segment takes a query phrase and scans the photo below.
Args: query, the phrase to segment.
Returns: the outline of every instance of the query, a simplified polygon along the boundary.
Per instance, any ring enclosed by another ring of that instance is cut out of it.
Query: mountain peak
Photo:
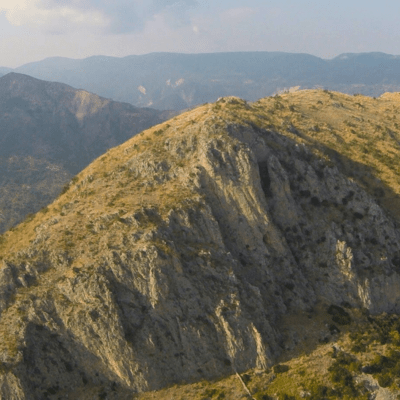
[[[187,112],[147,130],[105,153],[77,175],[54,203],[2,237],[0,248],[2,258],[0,352],[9,383],[1,388],[33,392],[39,398],[54,391],[54,395],[78,394],[83,398],[101,385],[106,396],[122,396],[169,386],[178,382],[212,379],[254,368],[265,370],[307,340],[310,325],[319,320],[316,336],[329,335],[330,314],[345,325],[351,318],[342,306],[378,312],[399,312],[399,275],[400,233],[398,226],[399,180],[397,172],[400,147],[396,119],[398,104],[390,99],[345,95],[325,90],[310,90],[284,94],[250,103],[235,97],[225,97]],[[47,369],[50,358],[54,367]]]

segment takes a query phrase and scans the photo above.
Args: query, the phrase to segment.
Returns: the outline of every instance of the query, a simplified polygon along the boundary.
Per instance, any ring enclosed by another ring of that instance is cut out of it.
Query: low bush
[[[367,345],[365,343],[359,342],[358,342],[351,347],[351,351],[355,353],[359,353],[366,352],[367,350]]]
[[[287,365],[278,364],[273,367],[273,370],[276,375],[277,374],[284,373],[288,371],[289,371],[289,366]]]
[[[320,400],[333,399],[337,399],[338,397],[338,392],[331,388],[324,385],[318,384],[313,384],[307,388],[310,394],[306,397],[309,400]]]
[[[327,370],[330,372],[330,378],[335,387],[337,387],[340,392],[349,392],[355,396],[356,394],[356,389],[355,389],[353,377],[350,371],[343,367],[335,363]]]
[[[253,397],[257,400],[273,400],[273,397],[270,396],[264,391],[261,392],[255,393]]]
[[[297,397],[293,396],[283,393],[284,394],[279,394],[278,396],[278,400],[296,400],[296,398]]]
[[[332,319],[334,323],[335,322],[340,325],[347,325],[351,323],[351,318],[349,314],[341,307],[336,305],[332,305],[327,309],[328,314],[332,315]]]
[[[393,380],[392,379],[391,375],[388,373],[384,373],[386,374],[381,374],[377,376],[377,380],[380,386],[383,387],[387,387],[391,385]]]

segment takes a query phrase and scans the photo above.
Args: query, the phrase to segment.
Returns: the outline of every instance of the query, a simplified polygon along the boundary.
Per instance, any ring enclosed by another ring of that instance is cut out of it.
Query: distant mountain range
[[[371,96],[379,96],[386,91],[400,91],[400,57],[381,53],[342,54],[331,60],[327,60],[306,54],[296,54],[277,52],[239,52],[232,53],[188,54],[158,53],[120,58],[101,56],[95,56],[79,60],[57,57],[27,64],[13,70],[44,80],[62,82],[77,88],[81,88],[118,101],[127,102],[139,107],[146,107],[181,110],[195,105],[213,101],[222,96],[233,95],[252,101],[299,85],[302,89],[319,87],[351,94],[358,93]],[[0,67],[0,75],[11,71]]]
[[[14,71],[10,68],[2,67],[0,67],[0,76],[3,76],[11,72],[12,72]]]
[[[109,149],[125,141],[144,129],[163,121],[172,114],[151,109],[140,109],[126,103],[118,103],[81,90],[77,90],[62,83],[46,82],[22,74],[10,73],[0,78],[0,233],[22,219],[26,214],[35,212],[53,200],[71,177],[88,165],[91,161]]]

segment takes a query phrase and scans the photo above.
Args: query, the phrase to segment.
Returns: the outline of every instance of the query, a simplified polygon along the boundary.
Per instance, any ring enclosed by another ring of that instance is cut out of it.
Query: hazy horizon
[[[209,53],[251,51],[277,51],[289,53],[306,53],[325,59],[331,59],[343,53],[381,52],[395,55],[400,54],[400,33],[397,27],[397,16],[400,12],[400,3],[392,1],[351,1],[338,0],[333,3],[323,4],[315,0],[271,0],[267,3],[261,0],[235,1],[220,0],[217,5],[209,0],[133,0],[129,2],[118,0],[112,3],[97,0],[0,0],[0,66],[12,68],[51,57],[63,57],[81,59],[97,55],[121,57],[159,52],[182,53]]]
[[[105,57],[120,58],[124,58],[132,56],[143,56],[153,54],[159,54],[163,53],[174,54],[185,54],[189,55],[198,54],[207,54],[230,53],[240,53],[269,52],[285,53],[290,54],[306,54],[317,57],[324,60],[331,60],[341,55],[346,54],[368,54],[379,53],[389,55],[389,56],[400,57],[400,54],[394,54],[386,53],[378,51],[362,52],[351,52],[341,53],[329,58],[320,57],[320,56],[313,54],[301,52],[297,53],[296,52],[274,51],[257,50],[249,51],[236,51],[226,52],[222,51],[208,52],[200,52],[196,53],[190,52],[167,52],[169,51],[161,52],[152,52],[140,54],[130,54],[122,56],[113,56],[105,54],[95,54],[85,57],[72,57],[60,56],[56,55],[30,61],[14,67],[4,66],[6,65],[0,65],[0,67],[6,68],[15,69],[27,64],[39,62],[49,59],[64,58],[74,60],[83,60],[87,58],[96,57]]]

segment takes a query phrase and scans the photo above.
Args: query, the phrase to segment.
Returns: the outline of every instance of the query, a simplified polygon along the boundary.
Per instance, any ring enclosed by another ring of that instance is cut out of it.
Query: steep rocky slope
[[[320,321],[322,309],[341,316],[342,305],[373,314],[400,312],[400,232],[398,225],[399,176],[398,172],[399,132],[396,126],[398,94],[375,99],[321,91],[305,91],[261,100],[251,105],[233,96],[200,107],[150,129],[111,150],[80,172],[70,183],[67,191],[48,207],[1,237],[0,302],[1,316],[0,333],[1,399],[82,398],[132,398],[134,393],[158,389],[176,383],[211,379],[254,368],[262,371],[308,342],[311,350],[333,330]],[[370,151],[359,154],[359,146],[373,146]]]
[[[0,79],[0,233],[23,219],[29,213],[36,212],[55,198],[69,179],[109,148],[123,142],[142,130],[166,119],[169,114],[149,109],[139,109],[125,103],[117,103],[82,90],[77,90],[64,84],[41,81],[25,75],[10,73]]]

